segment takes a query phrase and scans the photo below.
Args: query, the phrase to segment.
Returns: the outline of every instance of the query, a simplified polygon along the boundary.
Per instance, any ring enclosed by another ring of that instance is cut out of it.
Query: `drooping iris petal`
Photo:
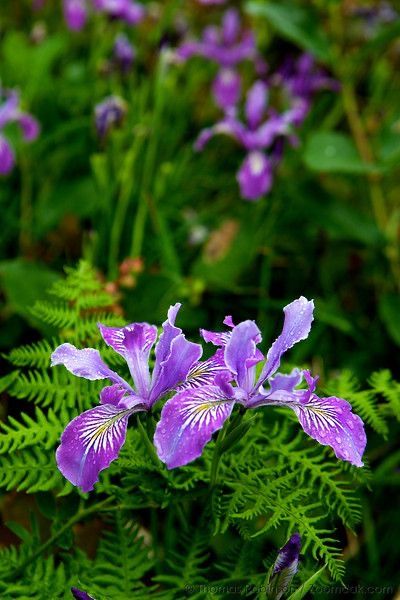
[[[248,123],[251,129],[255,129],[261,122],[263,118],[266,107],[268,87],[261,81],[257,81],[251,88],[248,93],[247,96],[245,108],[245,112]]]
[[[222,428],[224,423],[231,413],[234,402],[221,396],[221,388],[214,386],[208,386],[190,390],[186,390],[177,394],[166,402],[162,410],[160,420],[157,425],[154,438],[154,442],[160,459],[166,464],[169,469],[185,465],[200,456],[204,447],[211,439],[213,433]]]
[[[256,386],[262,385],[279,367],[281,356],[289,349],[298,342],[307,338],[310,331],[313,319],[314,301],[308,301],[305,297],[301,297],[288,305],[284,309],[285,317],[282,332],[272,345],[268,352],[266,364],[263,369]]]
[[[224,134],[233,138],[241,144],[246,145],[248,135],[246,130],[242,123],[236,119],[228,115],[227,117],[213,126],[205,129],[201,131],[194,145],[195,150],[202,151],[207,143],[216,135]]]
[[[105,326],[99,323],[98,326],[101,334],[106,344],[110,346],[126,360],[131,374],[134,381],[137,392],[144,398],[148,398],[150,387],[150,378],[148,362],[151,349],[157,337],[157,327],[144,323],[133,323],[127,326],[119,328]]]
[[[101,357],[98,350],[90,348],[78,349],[70,343],[64,343],[57,348],[51,355],[51,366],[63,365],[74,375],[90,380],[99,380],[107,378],[116,383],[122,384],[125,388],[129,388],[128,384],[116,373],[109,368],[104,362]]]
[[[247,155],[238,172],[237,177],[241,192],[242,197],[247,200],[254,201],[259,199],[271,189],[272,183],[272,167],[271,163],[263,153],[258,151],[252,151]]]
[[[63,4],[64,16],[66,22],[69,29],[76,31],[81,30],[85,25],[87,18],[87,11],[86,4],[85,0],[63,0]]]
[[[21,113],[18,117],[18,121],[21,127],[23,135],[25,141],[34,141],[38,136],[40,131],[40,127],[38,121],[34,117],[27,113]]]
[[[286,544],[280,549],[272,571],[272,576],[270,580],[269,586],[271,590],[271,596],[275,600],[279,600],[287,590],[292,580],[298,569],[299,555],[301,547],[301,538],[299,534],[295,533],[290,538]]]
[[[58,448],[56,454],[57,465],[62,474],[73,484],[79,487],[85,492],[92,490],[94,485],[98,480],[99,472],[109,466],[112,461],[116,459],[125,440],[128,418],[133,412],[137,412],[140,408],[128,410],[119,408],[110,404],[104,404],[87,411],[78,416],[70,422],[64,431],[61,438],[61,444]]]
[[[4,136],[0,135],[0,175],[6,175],[10,173],[14,166],[15,162],[15,158],[14,153],[10,145]]]
[[[254,321],[247,320],[234,327],[229,340],[225,347],[224,355],[226,366],[235,376],[238,386],[246,391],[250,391],[254,384],[254,375],[252,368],[256,363],[263,359],[261,352],[257,350],[256,345],[261,342],[261,333]]]
[[[343,399],[335,397],[319,398],[316,394],[305,392],[303,401],[299,402],[287,403],[287,405],[294,410],[304,431],[310,436],[322,444],[331,446],[339,459],[347,461],[358,467],[363,467],[362,457],[366,444],[366,437],[363,422],[359,416],[353,413],[351,405]]]
[[[239,74],[233,68],[222,68],[218,73],[213,83],[212,89],[214,98],[217,105],[223,110],[228,110],[235,106],[240,98],[241,86],[241,79]]]

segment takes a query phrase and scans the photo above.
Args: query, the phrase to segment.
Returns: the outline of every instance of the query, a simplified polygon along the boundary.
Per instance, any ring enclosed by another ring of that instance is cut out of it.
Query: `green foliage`
[[[346,528],[355,530],[363,515],[357,488],[367,485],[370,479],[368,468],[360,471],[336,460],[330,449],[320,447],[298,430],[297,420],[283,408],[260,411],[240,424],[240,435],[228,432],[219,452],[220,459],[216,484],[210,488],[210,475],[216,444],[210,443],[202,458],[184,468],[168,471],[149,450],[145,437],[152,434],[154,422],[148,417],[146,425],[130,429],[120,457],[101,476],[94,495],[107,499],[94,504],[92,499],[76,501],[78,492],[64,481],[55,465],[54,450],[64,427],[77,413],[97,403],[99,385],[70,375],[65,369],[49,369],[50,353],[59,342],[69,340],[79,346],[97,346],[110,361],[113,355],[100,344],[95,322],[105,316],[108,322],[120,322],[120,318],[104,311],[114,303],[112,297],[105,292],[94,270],[82,262],[76,270],[68,270],[66,279],[56,283],[51,292],[55,304],[38,304],[32,309],[37,317],[46,313],[47,322],[57,323],[59,330],[51,338],[13,349],[7,358],[17,369],[2,380],[2,385],[12,398],[33,402],[32,409],[1,424],[0,443],[0,485],[3,489],[39,493],[38,505],[43,515],[54,520],[51,539],[44,541],[36,525],[29,531],[10,523],[10,528],[23,539],[22,546],[3,550],[0,588],[11,598],[41,598],[50,588],[54,598],[64,598],[69,585],[75,585],[92,593],[97,600],[151,597],[169,600],[184,597],[187,586],[192,586],[193,597],[208,598],[201,586],[211,581],[223,586],[225,580],[261,586],[266,577],[265,563],[259,563],[260,552],[276,534],[282,543],[296,529],[303,538],[303,552],[313,570],[318,563],[326,566],[332,578],[341,581],[345,575],[341,549],[335,538],[334,526],[339,519]],[[350,400],[361,415],[381,436],[388,433],[387,417],[394,413],[399,419],[399,384],[392,379],[389,370],[371,375],[369,388],[363,390],[348,371],[327,383],[327,390]],[[72,551],[72,528],[76,523],[104,512],[101,535],[94,559],[77,550]],[[56,559],[49,551],[58,546],[69,551]],[[23,578],[11,585],[8,579],[23,571]],[[165,531],[160,531],[158,517],[165,513]],[[140,514],[150,517],[150,529],[141,521]],[[114,361],[122,368],[121,360],[114,356]]]

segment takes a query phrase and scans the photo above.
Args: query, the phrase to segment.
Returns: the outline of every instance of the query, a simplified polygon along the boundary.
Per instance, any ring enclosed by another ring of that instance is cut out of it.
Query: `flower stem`
[[[5,576],[8,578],[14,579],[29,565],[33,562],[44,552],[49,548],[67,531],[76,523],[93,514],[107,508],[113,498],[109,497],[103,501],[82,510],[80,510],[72,517],[54,534],[45,542],[30,556],[20,565],[15,569]]]
[[[146,431],[142,423],[139,415],[137,415],[137,424],[143,440],[147,449],[148,449],[150,457],[155,466],[159,469],[160,467],[160,462],[156,453],[154,446],[150,440]]]

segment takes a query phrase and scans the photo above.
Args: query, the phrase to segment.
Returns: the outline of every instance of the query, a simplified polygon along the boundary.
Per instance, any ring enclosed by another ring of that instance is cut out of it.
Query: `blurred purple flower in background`
[[[130,25],[135,25],[141,21],[145,15],[145,9],[143,5],[133,0],[63,0],[64,17],[68,27],[72,30],[79,31],[85,26],[90,8],[94,9],[95,11],[103,13],[113,19],[118,19]]]
[[[32,142],[39,136],[40,128],[38,121],[30,114],[22,111],[20,107],[20,95],[14,90],[6,90],[0,87],[0,175],[6,175],[13,169],[15,162],[15,158],[14,151],[3,132],[4,128],[11,123],[17,123],[21,128],[23,139],[27,142]]]
[[[229,9],[224,13],[221,26],[209,26],[205,28],[200,40],[186,40],[176,51],[177,56],[180,60],[184,61],[194,56],[201,56],[219,64],[219,70],[213,84],[214,99],[219,107],[226,111],[237,103],[240,97],[241,79],[236,68],[242,61],[249,60],[259,64],[260,57],[256,48],[254,34],[250,29],[243,29],[238,11],[234,9]]]
[[[86,0],[63,0],[63,5],[64,17],[68,28],[74,31],[79,31],[85,26],[87,19],[87,5]]]
[[[219,347],[223,352],[225,370],[214,375],[213,383],[183,390],[165,403],[155,432],[154,441],[159,457],[170,469],[185,465],[201,455],[204,447],[211,439],[213,434],[223,427],[236,403],[249,410],[262,406],[287,407],[294,411],[304,431],[319,443],[330,446],[338,458],[347,461],[361,468],[363,464],[361,459],[366,445],[366,436],[361,418],[352,413],[351,406],[346,400],[336,397],[319,398],[315,393],[318,377],[313,378],[307,370],[294,369],[290,374],[277,373],[283,354],[297,343],[308,337],[313,319],[314,303],[301,296],[284,308],[285,317],[282,332],[271,346],[265,358],[257,346],[262,340],[260,331],[254,321],[247,320],[235,326],[230,315],[223,321],[232,331],[221,332],[201,331],[203,339]],[[256,371],[256,365],[264,360],[261,371]],[[297,388],[304,380],[308,388]]]
[[[73,596],[76,600],[96,600],[86,592],[79,589],[75,587],[71,587],[71,592]]]
[[[114,45],[113,52],[113,60],[115,65],[124,73],[129,72],[131,68],[135,58],[135,50],[133,46],[129,41],[128,37],[124,34],[120,33],[116,38]]]
[[[286,137],[293,146],[299,143],[294,133],[296,127],[301,125],[309,112],[313,96],[316,91],[323,88],[337,91],[339,85],[316,67],[313,57],[305,53],[297,61],[287,60],[282,69],[269,78],[269,82],[256,81],[247,93],[244,109],[245,124],[237,116],[239,109],[235,106],[226,111],[223,119],[211,127],[201,131],[194,148],[200,152],[213,136],[223,134],[233,137],[248,152],[237,174],[241,195],[245,200],[256,201],[271,190],[273,179],[273,171],[282,159],[283,141]],[[268,105],[269,90],[276,86],[280,87],[286,97],[287,108],[280,113]],[[264,152],[270,150],[269,155]]]
[[[121,124],[127,112],[127,105],[125,101],[118,96],[109,96],[95,106],[95,122],[97,133],[100,139],[104,140],[107,134],[112,127],[117,126]]]

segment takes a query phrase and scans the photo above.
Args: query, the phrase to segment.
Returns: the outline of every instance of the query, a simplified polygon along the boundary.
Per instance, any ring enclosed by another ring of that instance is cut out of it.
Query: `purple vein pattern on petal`
[[[106,344],[110,346],[118,353],[124,357],[126,361],[135,384],[136,389],[140,396],[147,398],[149,394],[150,384],[150,378],[148,362],[151,349],[157,337],[157,327],[145,323],[134,323],[124,327],[108,327],[98,323],[100,332]]]
[[[275,373],[279,367],[281,356],[289,349],[298,342],[307,338],[310,331],[313,319],[314,301],[308,301],[305,297],[301,297],[288,305],[284,308],[285,318],[282,332],[275,341],[268,352],[266,364],[263,369],[257,384],[259,386]]]
[[[51,366],[63,365],[74,375],[90,380],[99,380],[108,378],[115,383],[119,382],[123,384],[128,388],[129,387],[118,374],[113,371],[105,364],[100,355],[98,350],[90,348],[78,349],[70,343],[64,343],[57,348],[51,355]]]
[[[166,464],[169,469],[185,465],[200,456],[204,447],[211,439],[213,433],[222,428],[224,423],[231,413],[234,402],[222,397],[220,388],[216,386],[206,386],[192,390],[186,390],[177,394],[167,402],[163,407],[160,420],[157,425],[154,440],[159,458]]]
[[[57,450],[56,455],[57,464],[60,471],[70,482],[79,487],[85,492],[92,490],[94,483],[98,481],[99,472],[109,466],[112,461],[116,459],[125,440],[128,419],[130,415],[140,409],[124,410],[110,404],[104,404],[84,412],[71,421],[63,432],[61,439],[61,444]]]
[[[363,467],[362,457],[366,444],[366,437],[363,422],[359,416],[353,413],[351,405],[343,399],[336,397],[319,398],[316,394],[305,392],[303,401],[286,404],[294,410],[304,431],[310,436],[322,444],[331,446],[339,459],[347,461],[358,467]]]
[[[254,321],[248,320],[239,324],[233,328],[230,338],[225,348],[224,356],[226,365],[231,372],[235,374],[238,386],[250,392],[253,383],[251,367],[252,367],[263,358],[262,354],[257,351],[256,345],[261,342],[261,333]]]

